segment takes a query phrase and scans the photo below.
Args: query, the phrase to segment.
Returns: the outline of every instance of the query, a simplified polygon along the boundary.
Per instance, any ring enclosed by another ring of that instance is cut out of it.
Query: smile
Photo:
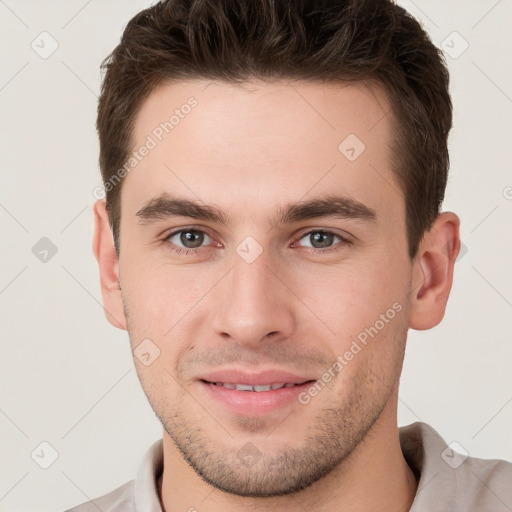
[[[209,384],[211,384],[229,389],[240,391],[250,391],[261,392],[274,390],[283,388],[288,387],[295,387],[304,383],[276,383],[260,385],[253,385],[230,383],[213,382]]]

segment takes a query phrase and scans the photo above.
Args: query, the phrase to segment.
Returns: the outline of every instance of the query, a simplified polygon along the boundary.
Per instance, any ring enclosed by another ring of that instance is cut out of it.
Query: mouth
[[[279,389],[286,388],[291,388],[315,382],[314,380],[309,380],[301,382],[296,383],[286,382],[277,383],[261,384],[245,384],[225,382],[211,382],[201,378],[201,381],[207,384],[211,384],[215,386],[219,386],[227,389],[239,391],[258,392],[266,392]]]
[[[250,375],[237,371],[225,371],[202,376],[198,381],[200,388],[209,401],[212,400],[228,412],[238,415],[253,416],[261,416],[271,412],[289,408],[300,404],[298,396],[317,380],[298,376],[290,373],[273,371]],[[302,405],[300,410],[304,411]]]
[[[206,380],[200,379],[207,384],[211,384],[215,386],[220,386],[227,389],[232,389],[238,391],[253,391],[257,393],[268,391],[272,391],[278,389],[287,388],[291,388],[314,382],[314,380],[309,380],[302,382],[275,382],[271,384],[238,384],[230,382],[210,382]]]

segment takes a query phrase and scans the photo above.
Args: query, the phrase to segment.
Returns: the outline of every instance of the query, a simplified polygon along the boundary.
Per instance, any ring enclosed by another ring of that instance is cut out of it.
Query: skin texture
[[[99,264],[106,317],[116,327],[128,330],[132,350],[148,338],[161,352],[149,367],[134,359],[141,385],[163,426],[164,456],[161,499],[164,510],[311,510],[409,510],[418,484],[401,453],[396,418],[398,388],[408,328],[429,329],[442,321],[452,282],[454,262],[459,250],[459,220],[454,213],[443,212],[424,238],[414,262],[408,257],[404,199],[390,166],[392,137],[386,94],[377,86],[298,82],[246,83],[240,86],[219,82],[191,81],[162,85],[150,95],[137,115],[133,136],[134,148],[141,147],[155,128],[193,95],[196,105],[126,177],[121,193],[120,259],[116,255],[103,199],[95,204],[94,252]],[[307,405],[295,401],[269,413],[238,415],[208,398],[198,378],[207,371],[234,367],[254,372],[277,368],[319,381],[359,335],[394,307],[399,310]],[[375,219],[323,217],[280,224],[273,220],[288,204],[335,195],[354,199],[375,211]],[[136,214],[148,201],[164,192],[215,207],[229,217],[227,223],[176,216],[145,223]],[[185,247],[179,235],[163,240],[179,228],[204,231],[201,247],[179,255],[171,249]],[[351,162],[337,147],[351,133],[365,144],[365,150]],[[249,264],[236,250],[247,237],[252,237],[263,252]],[[327,230],[336,234],[323,246],[314,245],[311,234]],[[255,446],[257,457],[250,465],[242,455]]]

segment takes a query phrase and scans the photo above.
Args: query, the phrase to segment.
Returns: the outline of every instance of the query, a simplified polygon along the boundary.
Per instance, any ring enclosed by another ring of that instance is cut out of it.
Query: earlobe
[[[93,252],[99,265],[101,289],[105,314],[109,322],[116,327],[121,329],[126,330],[126,321],[122,299],[119,275],[119,262],[115,249],[107,211],[105,199],[96,201],[94,205],[94,221]]]
[[[419,330],[429,329],[439,324],[443,319],[453,280],[454,264],[460,249],[459,227],[461,222],[453,212],[444,212],[439,215],[431,228],[425,235],[421,243],[413,265],[413,279],[411,287],[411,308],[410,327]]]

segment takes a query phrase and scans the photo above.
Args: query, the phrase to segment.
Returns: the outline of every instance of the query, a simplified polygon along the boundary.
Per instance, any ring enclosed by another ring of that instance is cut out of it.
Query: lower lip
[[[240,391],[227,388],[203,381],[199,381],[201,387],[208,396],[214,399],[236,414],[249,415],[259,415],[271,412],[294,402],[298,402],[298,395],[308,389],[316,381],[309,381],[297,386],[281,388],[279,389],[259,392],[253,391]]]

